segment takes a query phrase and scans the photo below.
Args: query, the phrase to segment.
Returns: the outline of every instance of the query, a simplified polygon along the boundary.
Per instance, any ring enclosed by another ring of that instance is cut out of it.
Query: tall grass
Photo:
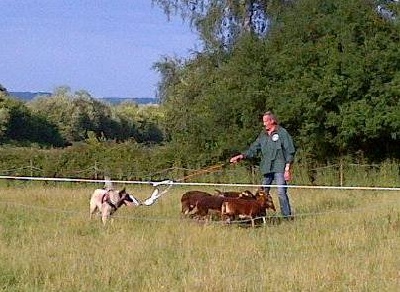
[[[123,207],[117,212],[112,223],[103,227],[99,218],[90,221],[88,217],[88,201],[94,186],[57,184],[46,186],[26,183],[0,187],[0,290],[6,291],[236,291],[398,291],[400,278],[400,193],[394,191],[292,190],[290,194],[296,217],[293,222],[273,221],[258,228],[248,228],[241,225],[226,225],[219,222],[204,223],[182,218],[180,214],[180,197],[189,187],[175,186],[153,206]],[[146,198],[152,191],[146,186],[127,185],[128,191],[141,199]],[[198,187],[212,193],[214,188]]]

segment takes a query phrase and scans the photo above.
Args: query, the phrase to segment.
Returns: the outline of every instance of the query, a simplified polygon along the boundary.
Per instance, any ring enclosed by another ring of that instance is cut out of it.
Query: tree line
[[[90,141],[139,144],[153,149],[152,155],[159,149],[164,154],[156,157],[164,161],[163,169],[178,161],[180,166],[192,168],[225,160],[232,155],[245,149],[261,130],[261,114],[270,109],[279,117],[282,125],[290,131],[298,149],[297,159],[309,165],[328,163],[346,157],[375,162],[400,158],[400,33],[399,3],[391,1],[348,0],[280,0],[208,1],[165,0],[153,2],[163,8],[168,15],[176,13],[188,20],[198,32],[204,46],[201,52],[194,52],[190,58],[163,57],[153,65],[161,77],[158,87],[158,93],[161,103],[159,107],[142,108],[130,103],[113,107],[102,103],[83,90],[72,94],[67,88],[58,88],[50,98],[43,97],[25,104],[12,99],[3,87],[0,99],[0,142],[20,145],[36,143],[40,146],[57,147]],[[392,18],[384,17],[377,9],[378,2],[383,2],[392,12]]]
[[[132,101],[113,106],[93,97],[87,92],[83,90],[72,93],[68,87],[58,87],[51,96],[40,96],[28,102],[22,102],[9,95],[3,86],[0,95],[0,142],[21,145],[29,145],[34,143],[42,147],[62,147],[92,139],[103,141],[113,140],[117,142],[133,141],[146,144],[159,143],[163,140],[163,134],[158,123],[160,112],[157,107],[140,107]]]
[[[155,66],[163,76],[160,85],[160,98],[164,101],[168,123],[167,135],[176,146],[189,155],[206,152],[209,156],[220,157],[243,150],[261,130],[260,115],[267,110],[275,111],[282,124],[291,132],[302,157],[307,161],[327,162],[347,155],[376,161],[391,157],[400,158],[400,30],[399,3],[392,1],[343,0],[251,1],[182,1],[156,1],[171,13],[175,11],[187,16],[201,32],[213,40],[207,43],[206,50],[190,60],[164,59]],[[265,15],[267,30],[262,32],[256,29],[254,15]],[[393,13],[391,18],[384,17],[377,9],[378,2],[385,2]],[[229,42],[219,37],[224,30],[231,38]]]

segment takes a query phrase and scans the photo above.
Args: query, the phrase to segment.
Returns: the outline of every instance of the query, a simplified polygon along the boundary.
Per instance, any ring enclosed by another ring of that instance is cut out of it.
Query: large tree
[[[63,146],[65,142],[62,138],[55,125],[51,123],[41,116],[31,112],[29,108],[21,101],[19,101],[9,95],[5,92],[0,92],[0,142],[7,143],[13,143],[29,145],[33,143],[43,146]]]
[[[399,105],[400,32],[398,23],[386,20],[377,13],[374,1],[357,0],[349,1],[318,1],[304,0],[298,2],[282,16],[282,22],[272,29],[270,41],[271,54],[275,57],[267,65],[274,74],[269,86],[270,103],[286,121],[296,134],[299,143],[307,154],[319,159],[361,152],[369,158],[385,157],[400,154],[397,146],[400,132]],[[385,141],[385,147],[375,147],[379,141]]]
[[[39,97],[27,104],[33,112],[47,119],[57,126],[64,138],[71,143],[77,141],[87,140],[89,131],[95,133],[97,138],[103,137],[107,139],[111,139],[118,138],[119,132],[118,123],[114,122],[110,107],[100,102],[85,91],[79,91],[72,94],[68,87],[61,87],[56,89],[52,96],[45,96]]]
[[[58,87],[51,96],[40,96],[26,104],[35,115],[36,115],[56,125],[63,138],[70,143],[82,141],[89,139],[106,140],[115,140],[119,142],[131,140],[141,143],[161,143],[163,140],[163,134],[156,119],[158,113],[156,110],[147,112],[141,109],[135,104],[124,104],[117,106],[104,103],[99,99],[94,98],[87,92],[83,90],[72,93],[69,87]],[[1,125],[1,111],[0,113],[0,127]]]
[[[238,39],[243,35],[247,33],[251,33],[260,36],[265,36],[269,25],[278,11],[283,6],[290,4],[292,0],[152,0],[153,3],[163,8],[165,13],[169,16],[176,14],[180,15],[190,23],[199,33],[200,37],[203,41],[206,49],[208,50],[231,49]]]
[[[400,112],[399,107],[400,30],[398,21],[388,20],[377,13],[375,2],[363,0],[300,0],[284,7],[277,13],[266,37],[260,38],[252,33],[245,33],[238,39],[231,51],[205,51],[183,65],[175,67],[173,82],[167,84],[166,115],[171,140],[187,151],[182,151],[185,155],[201,159],[216,156],[222,158],[247,146],[260,130],[259,116],[266,109],[273,109],[281,119],[282,124],[293,133],[298,147],[305,157],[322,162],[346,155],[361,153],[371,159],[381,159],[387,157],[399,157]],[[381,147],[376,146],[379,141],[385,141]]]

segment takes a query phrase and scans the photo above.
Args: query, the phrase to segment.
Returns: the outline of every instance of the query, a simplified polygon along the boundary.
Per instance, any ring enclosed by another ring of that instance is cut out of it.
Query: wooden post
[[[95,177],[96,181],[98,177],[97,168],[97,161],[95,161],[94,169],[95,173],[94,172]]]
[[[341,158],[339,167],[340,183],[341,188],[343,185],[343,161]]]

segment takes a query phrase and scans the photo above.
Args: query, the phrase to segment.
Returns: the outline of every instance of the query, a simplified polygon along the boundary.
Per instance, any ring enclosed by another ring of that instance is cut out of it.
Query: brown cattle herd
[[[250,222],[254,228],[256,224],[256,220],[261,219],[265,224],[268,210],[276,212],[276,210],[271,195],[260,189],[253,193],[247,190],[242,192],[229,191],[225,192],[217,190],[215,194],[212,194],[202,191],[195,190],[184,193],[181,198],[182,214],[187,217],[194,218],[198,220],[204,220],[208,221],[213,220],[220,220],[227,223],[238,222]]]
[[[242,192],[230,191],[222,191],[216,190],[215,194],[211,194],[203,191],[195,190],[184,193],[181,198],[181,211],[183,216],[205,222],[216,220],[227,223],[239,222],[242,223],[250,223],[254,227],[261,219],[265,225],[268,211],[272,212],[276,211],[271,195],[259,188],[254,194],[247,190]],[[104,225],[110,217],[123,205],[135,205],[133,206],[147,205],[131,195],[126,193],[125,189],[119,191],[109,187],[105,187],[101,189],[96,189],[91,196],[89,217],[91,218],[96,213],[100,214]],[[271,215],[267,218],[273,218]]]

